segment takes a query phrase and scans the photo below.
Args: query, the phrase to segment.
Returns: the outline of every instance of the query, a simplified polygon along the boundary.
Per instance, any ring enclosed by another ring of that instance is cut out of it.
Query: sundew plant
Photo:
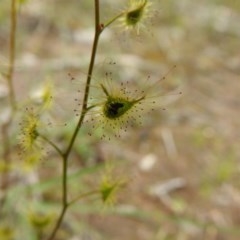
[[[9,58],[6,71],[1,73],[1,77],[6,83],[8,95],[8,115],[1,120],[2,135],[1,158],[0,168],[1,174],[1,187],[0,218],[4,220],[0,225],[0,239],[17,239],[25,233],[9,223],[9,219],[13,216],[17,216],[18,212],[11,213],[11,204],[15,204],[8,201],[13,183],[12,175],[19,173],[16,164],[23,164],[27,173],[29,168],[36,166],[43,159],[50,161],[50,155],[48,155],[48,148],[55,152],[59,159],[57,164],[61,163],[59,177],[61,196],[60,206],[55,214],[37,208],[26,211],[26,205],[32,205],[21,200],[21,187],[15,203],[21,209],[20,213],[27,212],[25,221],[32,225],[34,239],[45,239],[49,240],[60,239],[55,236],[60,235],[63,221],[70,207],[78,202],[91,196],[95,196],[105,204],[113,204],[119,190],[126,186],[128,179],[116,175],[112,169],[106,171],[100,181],[99,186],[76,196],[69,194],[69,164],[74,146],[85,125],[90,125],[88,135],[93,136],[96,130],[101,129],[101,139],[110,140],[117,137],[121,139],[121,135],[136,124],[141,124],[141,119],[155,109],[159,109],[158,98],[162,97],[158,90],[164,77],[152,83],[149,77],[144,87],[132,86],[127,79],[123,82],[118,82],[115,78],[114,74],[107,72],[104,79],[95,79],[93,84],[93,73],[99,45],[102,36],[107,28],[121,28],[125,31],[129,31],[138,35],[149,28],[148,24],[153,12],[153,2],[146,0],[128,0],[124,8],[108,20],[101,18],[101,1],[93,0],[94,37],[93,37],[89,63],[81,97],[79,96],[81,102],[76,110],[79,114],[73,112],[69,119],[77,119],[70,135],[65,142],[60,142],[45,130],[50,126],[48,111],[52,106],[52,102],[54,98],[54,85],[49,81],[44,80],[39,88],[23,101],[17,101],[17,89],[14,85],[15,61],[16,50],[18,41],[17,35],[18,11],[23,4],[28,4],[27,1],[9,0],[10,17],[9,34]],[[58,129],[58,133],[67,124],[63,123]],[[98,92],[98,96],[94,97],[94,87]]]
[[[111,140],[111,136],[119,137],[132,126],[139,125],[141,126],[145,115],[150,113],[156,109],[160,109],[165,110],[165,109],[158,100],[171,95],[178,95],[182,93],[180,92],[164,94],[159,87],[161,86],[162,81],[164,81],[168,73],[170,73],[175,67],[174,65],[165,76],[155,82],[151,82],[149,75],[143,84],[143,86],[136,87],[131,85],[128,81],[122,82],[114,81],[114,75],[108,71],[102,81],[98,81],[98,86],[93,87],[98,89],[99,94],[95,98],[96,91],[91,95],[90,93],[89,109],[86,118],[86,122],[90,123],[91,129],[97,130],[100,129],[102,133],[101,137],[105,139]],[[90,131],[88,135],[92,135]]]

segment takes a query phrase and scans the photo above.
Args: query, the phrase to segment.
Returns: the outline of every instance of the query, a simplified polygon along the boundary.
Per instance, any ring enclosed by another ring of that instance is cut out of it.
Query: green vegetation
[[[240,6],[239,1],[216,0],[212,1],[158,1],[152,0],[98,1],[60,0],[56,1],[22,0],[0,0],[0,240],[60,240],[78,238],[100,240],[136,239],[140,240],[195,239],[211,239],[236,240],[240,238],[239,223],[240,192],[239,143],[239,47]]]

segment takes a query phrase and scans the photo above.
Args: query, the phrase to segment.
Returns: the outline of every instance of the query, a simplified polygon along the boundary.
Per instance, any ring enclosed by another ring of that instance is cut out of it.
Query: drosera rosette
[[[46,152],[44,151],[44,147],[42,139],[41,140],[40,130],[45,128],[40,115],[37,111],[32,108],[26,108],[23,115],[22,120],[19,124],[20,128],[20,133],[18,137],[20,150],[20,155],[24,162],[23,166],[26,170],[31,168],[38,164],[41,159],[46,155]]]
[[[115,166],[111,163],[106,163],[106,166],[102,175],[100,179],[99,187],[99,191],[101,199],[105,206],[112,206],[117,203],[118,197],[118,196],[123,189],[127,186],[129,179],[116,172],[116,166]]]
[[[144,99],[144,95],[138,95],[136,91],[135,94],[129,93],[123,84],[115,84],[111,81],[108,81],[109,76],[108,75],[106,81],[102,82],[99,87],[100,95],[99,97],[93,97],[88,109],[87,119],[86,123],[90,123],[90,130],[94,131],[101,130],[101,138],[107,138],[110,140],[111,134],[119,138],[122,132],[126,132],[129,126],[132,125],[139,120],[137,114],[139,110],[138,108],[141,104],[142,100]],[[90,131],[88,135],[93,135]]]
[[[153,5],[152,1],[148,0],[128,0],[126,6],[121,10],[116,13],[116,15],[103,23],[103,30],[107,28],[114,23],[118,30],[117,31],[118,39],[122,39],[123,40],[119,35],[119,33],[125,37],[132,37],[136,34],[138,38],[139,37],[141,32],[147,32],[151,29],[152,21],[156,16],[156,11],[153,7]]]
[[[13,225],[12,227],[9,223],[5,223],[1,222],[0,227],[0,239],[6,240],[10,240],[14,239],[15,235],[15,231],[13,227]]]
[[[135,87],[128,81],[119,83],[114,80],[111,73],[106,73],[105,79],[99,85],[100,97],[93,97],[88,109],[87,118],[87,122],[91,124],[91,126],[89,134],[90,135],[99,129],[101,130],[101,138],[106,138],[110,141],[112,135],[119,137],[131,127],[142,125],[144,119],[146,115],[154,110],[159,108],[164,110],[163,105],[164,101],[160,102],[163,96],[164,98],[164,94],[161,90],[161,83],[166,77],[166,75],[154,83],[150,83],[150,77],[148,77],[145,84],[141,87]],[[174,93],[174,95],[178,95],[182,92]],[[172,94],[167,94],[168,96]],[[171,69],[167,74],[172,70]]]
[[[20,140],[20,145],[24,151],[25,150],[32,149],[39,135],[38,130],[38,129],[40,125],[40,119],[39,114],[35,113],[34,109],[31,108],[31,109],[26,108],[25,114],[24,114],[22,122],[18,125],[20,125],[21,133],[20,137],[19,137],[21,141]]]
[[[41,231],[47,227],[48,227],[50,223],[54,220],[54,213],[42,211],[40,210],[29,210],[28,215],[28,219],[30,223],[37,231]]]
[[[119,18],[120,23],[121,27],[122,27],[128,31],[129,30],[134,30],[139,36],[140,31],[147,26],[148,22],[148,21],[152,16],[152,12],[151,7],[152,3],[148,0],[129,0],[128,2],[128,6],[123,12]]]

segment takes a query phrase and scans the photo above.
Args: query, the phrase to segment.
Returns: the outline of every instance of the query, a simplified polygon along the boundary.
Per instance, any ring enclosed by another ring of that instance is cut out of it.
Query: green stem
[[[41,134],[39,134],[39,138],[40,137],[55,149],[59,154],[59,155],[63,157],[63,154],[61,150],[58,146],[45,136]]]
[[[58,219],[56,224],[51,234],[48,239],[49,240],[53,240],[58,230],[59,229],[62,222],[67,209],[68,205],[64,205]]]
[[[62,222],[67,210],[68,206],[69,206],[67,197],[68,195],[67,175],[68,165],[68,159],[74,143],[76,139],[78,133],[81,127],[87,111],[88,111],[88,99],[89,95],[90,83],[92,78],[92,74],[94,66],[95,60],[98,44],[99,38],[103,28],[100,23],[99,2],[99,0],[95,0],[95,33],[94,37],[92,50],[87,77],[82,108],[81,114],[79,120],[71,138],[70,142],[66,150],[62,155],[63,164],[62,169],[62,209],[56,224],[51,234],[48,239],[49,240],[53,240]]]
[[[16,31],[17,21],[16,0],[11,0],[11,13],[10,17],[11,19],[11,23],[9,41],[9,64],[6,76],[6,80],[8,85],[9,95],[9,100],[12,111],[12,113],[8,121],[4,123],[2,127],[1,126],[2,134],[2,139],[4,139],[3,144],[3,160],[6,166],[10,166],[11,162],[10,155],[11,151],[10,147],[10,143],[9,128],[12,122],[14,114],[16,107],[15,94],[13,86],[13,75],[14,71],[15,55],[15,51]],[[3,192],[7,190],[9,183],[9,169],[8,169],[2,174],[1,179],[1,183],[0,187]],[[5,196],[1,198],[0,203],[0,210],[4,204],[6,200],[6,195],[3,195]]]
[[[122,12],[120,13],[110,20],[105,24],[104,23],[104,28],[106,28],[112,24],[112,23],[125,14],[125,12]]]
[[[95,194],[99,194],[99,190],[94,190],[87,192],[83,194],[82,194],[70,201],[69,200],[68,206],[69,206],[82,199]]]
[[[89,92],[90,84],[92,76],[93,69],[95,61],[96,54],[98,45],[98,41],[101,33],[102,31],[103,30],[99,20],[100,19],[99,12],[99,1],[97,0],[95,0],[95,33],[90,62],[88,71],[86,83],[82,108],[81,115],[72,137],[70,141],[70,143],[65,153],[65,155],[67,158],[72,148],[79,130],[81,127],[86,113],[88,109],[87,107]]]
[[[9,91],[9,97],[11,106],[13,111],[16,109],[16,103],[15,94],[13,86],[13,77],[15,62],[15,54],[16,36],[17,18],[16,0],[11,0],[11,28],[10,35],[9,54],[9,67],[7,75],[7,79]]]

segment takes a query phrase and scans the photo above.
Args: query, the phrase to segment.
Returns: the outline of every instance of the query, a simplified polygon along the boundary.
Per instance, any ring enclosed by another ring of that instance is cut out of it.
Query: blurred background
[[[104,32],[100,41],[94,75],[96,82],[110,68],[117,80],[130,82],[139,87],[150,75],[150,81],[156,82],[167,74],[166,78],[159,86],[164,93],[156,98],[160,107],[154,112],[143,117],[143,125],[129,130],[121,139],[100,140],[101,133],[96,132],[90,138],[87,127],[79,135],[70,160],[70,196],[75,196],[92,188],[99,182],[106,163],[111,163],[117,176],[130,178],[128,186],[120,194],[118,201],[111,207],[104,207],[100,201],[90,198],[76,204],[70,208],[57,239],[116,240],[198,240],[240,240],[240,150],[239,146],[240,68],[240,0],[204,0],[200,1],[184,0],[179,1],[175,0],[161,1],[153,1],[150,17],[138,37],[135,33],[128,33],[116,23]],[[94,29],[93,1],[69,0],[27,0],[19,6],[18,18],[16,68],[14,79],[14,84],[19,102],[24,100],[44,82],[50,80],[54,82],[54,106],[46,120],[53,122],[48,134],[62,145],[70,138],[77,118],[72,119],[76,105],[74,99],[79,97],[78,89],[82,91],[89,61]],[[0,225],[14,232],[11,236],[0,239],[43,239],[52,226],[47,226],[42,233],[37,235],[34,229],[34,219],[40,217],[35,212],[47,213],[56,217],[60,209],[61,185],[61,165],[57,160],[55,153],[50,150],[49,156],[31,170],[21,173],[14,171],[12,175],[13,186],[10,190],[5,209],[9,215],[1,221]],[[0,0],[0,72],[5,73],[8,62],[9,20],[10,4],[8,0]],[[127,7],[126,2],[101,0],[102,23]],[[5,107],[4,92],[4,78],[1,77],[1,115]],[[174,101],[165,101],[174,89],[183,93],[172,96]],[[113,68],[109,62],[116,62]],[[62,127],[67,120],[67,127]],[[20,161],[16,157],[16,164]],[[69,74],[74,78],[73,82]]]

